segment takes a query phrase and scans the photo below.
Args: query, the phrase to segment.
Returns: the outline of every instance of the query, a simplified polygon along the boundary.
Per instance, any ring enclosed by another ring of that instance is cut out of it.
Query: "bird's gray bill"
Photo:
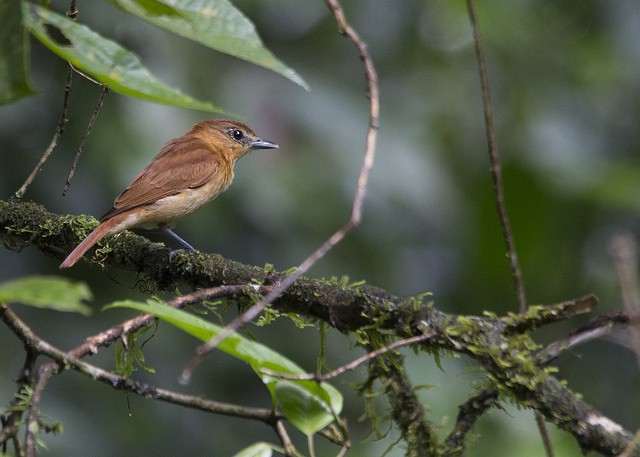
[[[254,149],[275,149],[280,147],[275,143],[263,139],[259,139],[254,141],[250,146]]]

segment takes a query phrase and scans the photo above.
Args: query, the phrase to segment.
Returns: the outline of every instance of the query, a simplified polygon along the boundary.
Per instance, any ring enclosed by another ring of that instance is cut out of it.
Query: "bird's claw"
[[[193,252],[186,249],[176,249],[169,252],[169,262],[171,263],[176,255],[185,252]]]

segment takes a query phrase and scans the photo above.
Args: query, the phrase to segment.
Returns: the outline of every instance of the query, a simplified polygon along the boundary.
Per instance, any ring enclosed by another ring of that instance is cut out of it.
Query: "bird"
[[[151,163],[138,174],[127,188],[117,197],[113,206],[100,220],[99,224],[66,258],[58,268],[63,269],[72,267],[93,245],[106,236],[116,234],[131,228],[153,229],[158,227],[173,237],[189,250],[196,250],[171,230],[177,221],[192,213],[228,189],[234,177],[234,167],[238,159],[254,149],[279,149],[277,144],[258,137],[249,127],[238,121],[222,119],[198,122],[186,134],[168,141]]]

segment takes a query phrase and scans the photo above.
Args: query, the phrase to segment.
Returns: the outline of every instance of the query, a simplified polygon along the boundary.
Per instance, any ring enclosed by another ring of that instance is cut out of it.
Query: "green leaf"
[[[274,389],[276,399],[281,409],[284,416],[297,428],[307,435],[311,435],[321,430],[334,420],[334,414],[330,403],[325,400],[326,392],[315,391],[297,381],[281,380],[277,380]],[[340,395],[340,406],[342,399]]]
[[[306,434],[311,434],[329,424],[342,409],[343,398],[339,391],[329,384],[312,381],[284,381],[270,375],[262,373],[263,369],[284,374],[304,374],[302,368],[284,356],[261,344],[234,333],[220,343],[219,349],[251,365],[271,393],[273,401],[281,406],[284,415],[297,427]],[[104,307],[104,309],[121,308],[129,308],[154,315],[166,321],[203,341],[207,341],[221,332],[222,328],[190,313],[172,308],[161,302],[150,300],[145,303],[130,300],[118,301]]]
[[[239,58],[271,70],[284,76],[307,90],[309,86],[294,70],[284,64],[265,48],[251,21],[227,0],[110,0],[126,11],[167,30],[216,50]]]
[[[236,454],[232,457],[272,457],[273,453],[274,446],[268,443],[264,442],[259,442],[249,446]]]
[[[135,0],[135,4],[143,11],[141,17],[154,16],[179,16],[182,14],[177,9],[170,6],[165,3],[161,0]]]
[[[0,2],[0,104],[7,104],[34,93],[28,80],[29,68],[29,46],[28,35],[22,24],[21,0],[5,0]]]
[[[25,25],[37,39],[58,56],[68,61],[75,67],[116,92],[128,96],[148,101],[197,110],[223,113],[222,109],[207,102],[199,101],[177,90],[166,85],[153,76],[136,55],[116,43],[101,36],[85,26],[76,23],[62,16],[35,5],[31,5],[25,2],[23,12]],[[59,43],[47,32],[47,26],[51,26],[59,30],[70,43]]]
[[[129,308],[154,315],[172,324],[202,341],[208,341],[220,332],[222,328],[188,312],[172,308],[163,303],[153,300],[149,300],[145,303],[131,300],[115,301],[102,309],[123,308]],[[219,349],[250,364],[254,369],[267,368],[273,371],[292,374],[305,373],[298,365],[264,345],[252,341],[234,332],[220,344]],[[272,381],[273,377],[266,377],[267,381]]]
[[[93,311],[81,301],[91,300],[92,296],[90,291],[86,284],[57,277],[34,276],[0,283],[0,302],[13,302],[35,307],[53,309],[58,311],[77,312],[87,316]]]

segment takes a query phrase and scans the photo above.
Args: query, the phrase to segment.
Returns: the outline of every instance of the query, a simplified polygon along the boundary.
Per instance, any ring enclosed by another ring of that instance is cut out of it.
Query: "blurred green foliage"
[[[640,169],[640,4],[632,0],[600,1],[487,0],[476,5],[489,72],[509,210],[530,303],[551,303],[594,291],[601,299],[600,313],[620,309],[620,297],[607,242],[614,233],[640,230],[638,186]],[[382,112],[378,152],[365,207],[364,224],[310,272],[315,277],[348,276],[405,296],[432,290],[435,306],[455,313],[514,312],[516,303],[493,198],[475,58],[464,3],[447,0],[412,1],[356,0],[345,3],[347,16],[369,45],[380,76]],[[269,2],[239,0],[236,5],[253,20],[266,46],[310,83],[310,93],[275,74],[169,34],[129,16],[107,2],[80,3],[82,21],[135,51],[160,79],[195,96],[243,114],[256,133],[279,143],[281,150],[256,152],[238,163],[235,183],[226,194],[176,227],[179,234],[201,250],[217,252],[242,262],[285,269],[298,263],[347,219],[364,146],[368,110],[362,71],[353,46],[337,33],[336,25],[321,1],[274,0]],[[74,373],[64,373],[46,394],[42,411],[65,423],[65,435],[46,439],[51,455],[230,455],[257,440],[274,440],[267,427],[148,402],[93,384]],[[81,159],[69,197],[60,197],[68,171],[100,89],[76,75],[67,130],[53,156],[26,195],[56,212],[100,214],[168,139],[183,133],[204,114],[127,99],[111,93]],[[32,81],[40,94],[0,108],[0,191],[6,199],[23,183],[49,142],[60,114],[66,65],[41,46],[33,42]],[[590,343],[559,359],[560,377],[610,418],[635,431],[639,426],[640,385],[637,364],[631,352],[609,340]],[[414,384],[435,386],[420,393],[445,435],[477,374],[465,359],[444,362],[442,373],[432,361],[410,355]],[[543,455],[532,413],[495,410],[482,420],[467,456]],[[217,353],[203,366],[189,389],[217,399],[258,406],[268,406],[269,398],[245,367]],[[67,348],[129,314],[96,313],[90,318],[19,309],[21,315],[56,346]],[[138,373],[139,377],[172,389],[196,342],[163,324],[145,351],[146,361],[158,374]],[[259,339],[311,371],[319,350],[318,333],[280,320],[271,326],[251,329]],[[115,270],[107,276],[82,264],[63,274],[87,281],[95,293],[95,308],[114,299],[142,298],[133,276]],[[57,272],[57,263],[32,249],[18,254],[1,250],[0,280]],[[363,444],[369,424],[357,424],[363,405],[345,385],[345,411],[352,429],[353,455],[381,455],[395,436]],[[0,395],[7,400],[15,389],[12,381],[22,363],[20,346],[6,330],[0,332]],[[327,336],[327,360],[335,366],[356,357],[347,338],[332,331]],[[572,438],[551,429],[557,456],[581,456]],[[542,342],[566,334],[579,318],[535,336]],[[332,455],[336,449],[318,439],[319,455]],[[340,380],[362,381],[362,371]],[[106,350],[95,362],[111,363]],[[388,405],[378,402],[382,416]]]

